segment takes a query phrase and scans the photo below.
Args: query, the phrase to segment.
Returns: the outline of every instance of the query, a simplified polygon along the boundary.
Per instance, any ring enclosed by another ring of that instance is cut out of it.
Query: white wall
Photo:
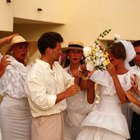
[[[41,33],[48,31],[56,31],[60,33],[61,33],[64,38],[65,42],[64,42],[63,46],[67,45],[68,42],[74,40],[78,40],[82,41],[85,45],[91,44],[100,33],[106,29],[107,29],[111,28],[112,30],[110,34],[105,37],[105,39],[111,39],[113,34],[116,33],[120,35],[122,39],[135,40],[140,39],[140,25],[139,27],[140,19],[140,7],[139,9],[140,1],[138,0],[63,0],[63,4],[61,4],[61,2],[59,7],[64,9],[65,13],[65,21],[66,21],[65,25],[54,24],[50,25],[49,24],[43,25],[36,24],[32,25],[29,24],[27,25],[22,24],[18,25],[14,25],[14,32],[18,32],[24,36],[26,38],[30,40],[37,40]]]

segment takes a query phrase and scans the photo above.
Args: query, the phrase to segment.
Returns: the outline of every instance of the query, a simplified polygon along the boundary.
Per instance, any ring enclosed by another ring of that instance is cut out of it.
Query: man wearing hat
[[[9,54],[8,59],[10,61],[10,65],[7,66],[5,71],[3,75],[0,78],[0,93],[3,97],[3,99],[0,106],[0,122],[2,135],[2,139],[5,140],[31,140],[31,131],[30,133],[31,127],[31,115],[27,98],[24,89],[24,80],[26,77],[28,70],[29,72],[30,67],[26,67],[25,60],[30,42],[26,41],[23,37],[19,35],[15,35],[11,40],[10,43],[0,49],[0,52],[4,55]]]
[[[88,104],[87,99],[86,88],[87,80],[83,80],[82,77],[78,79],[77,84],[81,85],[82,88],[84,88],[84,90],[80,90],[76,95],[69,97],[66,100],[67,104],[67,108],[64,114],[65,118],[64,125],[65,126],[64,131],[64,140],[75,140],[80,130],[81,124],[82,122],[90,111],[91,111],[92,107],[92,105]],[[82,42],[78,41],[72,41],[68,43],[68,47],[63,48],[62,50],[67,56],[65,63],[64,62],[65,71],[75,78],[83,75],[79,74],[81,73],[82,65],[84,63],[83,50],[84,45]]]

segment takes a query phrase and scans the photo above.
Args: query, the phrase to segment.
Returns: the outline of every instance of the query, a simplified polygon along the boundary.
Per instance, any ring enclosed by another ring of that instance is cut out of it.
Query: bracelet
[[[82,77],[82,80],[88,80],[90,78],[87,76],[82,75],[81,79]]]

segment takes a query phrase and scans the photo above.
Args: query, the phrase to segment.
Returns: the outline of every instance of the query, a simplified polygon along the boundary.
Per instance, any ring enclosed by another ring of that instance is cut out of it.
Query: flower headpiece
[[[86,67],[87,65],[87,70],[92,71],[93,69],[100,70],[104,70],[106,69],[106,65],[110,63],[108,56],[108,53],[102,49],[99,45],[99,40],[108,34],[111,30],[110,28],[109,30],[105,30],[104,32],[100,34],[94,42],[94,45],[88,46],[89,47],[84,47],[83,51],[85,58],[85,62],[87,63]]]

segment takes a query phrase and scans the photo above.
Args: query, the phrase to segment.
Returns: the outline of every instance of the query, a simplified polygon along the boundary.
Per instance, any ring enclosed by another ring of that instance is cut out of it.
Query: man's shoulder
[[[55,67],[62,69],[64,68],[60,65],[60,63],[56,61],[55,61],[54,63]]]

